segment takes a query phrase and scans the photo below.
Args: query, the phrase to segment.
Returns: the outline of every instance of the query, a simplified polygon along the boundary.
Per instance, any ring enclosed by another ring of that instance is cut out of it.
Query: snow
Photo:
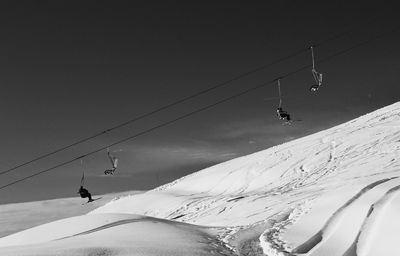
[[[114,199],[117,199],[129,195],[140,193],[140,191],[125,191],[127,192],[122,192],[99,195],[94,195],[95,201],[89,204],[81,205],[88,200],[76,196],[73,198],[63,198],[48,200],[33,202],[16,203],[0,205],[0,237],[1,237],[30,228],[53,221],[75,216],[85,214],[105,204]]]
[[[386,191],[399,184],[400,184],[400,180],[396,178],[397,179],[384,179],[366,187],[350,199],[333,213],[326,222],[324,226],[315,235],[310,237],[307,241],[298,246],[293,252],[302,253],[309,253],[309,255],[344,255],[347,250],[357,238],[357,235],[362,227],[363,220],[368,217],[366,216],[371,205],[384,195]],[[307,218],[313,218],[320,217],[318,214],[316,217],[315,213],[311,213]]]
[[[129,196],[112,201],[86,215],[41,226],[0,239],[0,255],[48,255],[51,250],[65,250],[58,255],[88,255],[87,250],[101,250],[106,255],[154,255],[190,255],[231,255],[235,253],[241,255],[333,255],[353,256],[358,255],[400,255],[400,247],[396,246],[397,234],[400,227],[399,211],[400,161],[400,103],[396,103],[351,121],[327,130],[202,170],[145,193]],[[160,224],[163,233],[170,234],[165,244],[159,228]],[[106,228],[95,228],[104,224],[106,218],[111,224]],[[175,247],[179,242],[188,246],[184,248]],[[81,227],[69,228],[68,223]],[[203,244],[202,239],[213,242]],[[63,229],[57,233],[54,229]],[[18,249],[10,245],[18,245]]]
[[[206,256],[218,253],[217,255],[229,255],[230,251],[211,235],[212,230],[191,225],[137,215],[125,214],[98,214],[92,216],[87,215],[69,218],[33,228],[2,239],[2,245],[7,244],[8,247],[1,250],[1,255],[117,255],[152,255],[156,256],[167,255],[185,256],[190,255]]]
[[[364,256],[369,255],[394,255],[398,253],[398,249],[394,246],[398,240],[398,232],[400,227],[400,223],[392,220],[397,219],[400,213],[399,208],[394,209],[395,205],[399,206],[400,198],[398,195],[400,189],[400,185],[397,185],[389,190],[377,201],[372,205],[354,242],[356,246],[356,255]]]

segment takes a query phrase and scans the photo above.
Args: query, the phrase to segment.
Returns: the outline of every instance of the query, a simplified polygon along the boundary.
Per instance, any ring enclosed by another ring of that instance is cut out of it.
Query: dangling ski
[[[84,203],[81,204],[84,205],[85,205],[93,202],[97,200],[102,199],[102,197],[98,197],[100,198],[95,198]]]
[[[301,122],[302,120],[301,119],[297,119],[295,120],[291,119],[291,120],[283,122],[282,125],[291,125],[295,122]]]

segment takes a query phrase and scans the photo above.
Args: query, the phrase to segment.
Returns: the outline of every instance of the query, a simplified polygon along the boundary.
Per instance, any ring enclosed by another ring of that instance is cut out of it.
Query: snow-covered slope
[[[365,255],[400,255],[400,251],[395,242],[399,240],[396,229],[400,227],[400,218],[396,217],[400,210],[400,197],[399,193],[400,177],[400,103],[397,103],[336,127],[259,152],[217,165],[187,176],[146,193],[125,197],[111,202],[93,211],[88,215],[94,217],[100,214],[136,214],[206,226],[219,227],[218,237],[233,247],[236,253],[246,255],[325,255],[344,255],[348,256]],[[24,234],[21,233],[2,245],[8,244]]]
[[[0,238],[17,232],[53,221],[74,216],[85,214],[109,202],[115,198],[142,193],[142,191],[127,191],[125,192],[121,192],[99,195],[92,195],[96,199],[93,203],[81,205],[88,200],[79,197],[79,194],[72,198],[61,198],[49,200],[29,202],[6,204],[0,205]]]
[[[289,251],[307,241],[290,241],[293,232],[303,232],[323,226],[329,220],[338,225],[335,215],[346,214],[349,222],[354,218],[359,220],[355,225],[338,227],[341,232],[354,233],[348,236],[350,245],[361,231],[361,227],[375,221],[365,219],[369,209],[386,191],[400,184],[400,179],[395,178],[400,175],[400,103],[396,103],[346,123],[318,133],[247,156],[242,157],[214,166],[182,178],[176,181],[149,192],[115,201],[93,211],[92,214],[110,212],[134,213],[204,225],[229,226],[234,230],[253,228],[258,225],[263,225],[265,229],[260,239],[265,251]],[[306,213],[313,217],[316,223],[309,223],[312,227],[295,228],[295,222]],[[313,215],[313,205],[329,200],[330,207],[326,207]],[[360,193],[351,203],[347,201]],[[290,226],[293,230],[292,234],[289,230],[284,232]],[[392,197],[397,198],[397,194],[394,190]],[[339,246],[335,244],[336,250],[340,251]],[[379,182],[378,186],[373,186],[374,182]],[[297,248],[299,253],[306,252]],[[342,248],[348,250],[344,243]],[[314,255],[327,255],[318,253]],[[331,197],[332,192],[336,197]]]
[[[98,214],[93,216],[87,215],[69,218],[36,227],[1,239],[0,246],[8,245],[0,250],[0,255],[16,255],[20,256],[37,255],[43,256],[64,255],[107,255],[146,256],[150,255],[155,256],[170,255],[183,256],[192,255],[196,256],[223,255],[230,255],[230,250],[223,246],[213,235],[213,230],[188,224],[180,223],[148,217],[128,214]]]

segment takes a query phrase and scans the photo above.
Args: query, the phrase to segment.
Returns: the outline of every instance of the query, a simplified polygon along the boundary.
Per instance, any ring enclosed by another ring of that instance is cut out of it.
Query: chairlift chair
[[[278,79],[278,85],[279,101],[279,105],[277,109],[277,117],[281,120],[286,120],[286,122],[290,122],[291,119],[289,113],[283,110],[282,107],[282,98],[281,94],[280,79]]]
[[[316,92],[322,85],[322,73],[317,72],[315,68],[315,64],[314,55],[313,46],[310,46],[311,53],[312,57],[312,75],[315,81],[315,84],[310,87],[310,91],[312,92]]]

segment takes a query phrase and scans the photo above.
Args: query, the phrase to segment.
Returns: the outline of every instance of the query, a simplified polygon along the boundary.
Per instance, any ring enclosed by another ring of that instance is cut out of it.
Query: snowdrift
[[[229,255],[230,251],[223,246],[212,234],[212,230],[192,225],[130,214],[99,214],[92,216],[87,215],[69,218],[36,227],[1,239],[1,244],[9,246],[0,250],[1,255],[108,255],[178,255],[184,256],[191,255],[207,256],[215,254],[222,255]]]
[[[219,248],[212,252],[219,256],[231,253],[242,255],[331,255],[351,256],[360,255],[400,255],[400,249],[395,244],[399,239],[396,234],[400,227],[399,213],[400,209],[400,128],[400,103],[396,103],[336,127],[262,151],[217,165],[192,174],[148,192],[115,200],[91,212],[85,218],[104,216],[121,216],[121,214],[135,214],[172,221],[171,226],[180,225],[178,222],[211,227],[219,233],[209,237],[212,241],[217,238],[233,249],[226,251]],[[78,238],[82,236],[79,232],[71,238],[59,240],[54,235],[34,245],[40,250],[49,246],[53,248],[67,248],[78,245]],[[134,245],[136,237],[112,236],[112,244],[104,243],[104,248],[113,248],[109,255],[125,255],[126,252],[123,241],[130,240]],[[27,238],[20,233],[11,238],[0,239],[1,246],[21,245],[26,243]],[[101,236],[104,230],[88,234],[83,233],[88,244],[94,241],[92,236]],[[199,255],[195,245],[192,252],[185,255]],[[12,247],[4,247],[0,253],[7,252]],[[193,231],[204,227],[191,225]],[[164,255],[180,255],[169,251]],[[157,255],[146,251],[147,255]],[[66,241],[71,244],[62,244]]]

